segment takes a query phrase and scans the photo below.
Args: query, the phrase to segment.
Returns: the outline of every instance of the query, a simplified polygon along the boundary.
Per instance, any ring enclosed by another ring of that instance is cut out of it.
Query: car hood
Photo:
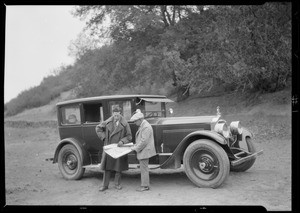
[[[218,118],[217,116],[191,116],[189,117],[176,117],[158,118],[146,118],[146,119],[150,124],[155,125],[166,125],[179,124],[183,124],[202,123],[207,123],[209,124],[215,122],[219,119]]]

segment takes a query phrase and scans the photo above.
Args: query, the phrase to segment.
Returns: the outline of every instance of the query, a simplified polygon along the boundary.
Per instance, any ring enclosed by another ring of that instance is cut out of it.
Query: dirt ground
[[[140,185],[140,176],[139,169],[131,169],[124,173],[122,180],[123,189],[119,191],[113,188],[112,181],[108,191],[102,192],[98,191],[102,178],[102,173],[96,168],[87,169],[82,179],[77,181],[68,181],[62,178],[57,165],[45,159],[53,158],[54,151],[59,140],[57,129],[52,127],[17,127],[5,126],[5,171],[6,205],[75,205],[84,206],[95,205],[99,206],[106,205],[198,205],[202,206],[215,205],[223,205],[244,206],[261,205],[269,211],[291,211],[291,116],[283,115],[262,118],[258,113],[256,116],[241,118],[246,126],[256,135],[254,143],[258,151],[264,149],[264,154],[258,157],[253,167],[247,171],[240,173],[230,172],[229,177],[221,187],[216,189],[204,188],[199,188],[191,183],[184,172],[183,167],[176,170],[165,170],[159,169],[150,171],[151,190],[143,193],[134,190]]]

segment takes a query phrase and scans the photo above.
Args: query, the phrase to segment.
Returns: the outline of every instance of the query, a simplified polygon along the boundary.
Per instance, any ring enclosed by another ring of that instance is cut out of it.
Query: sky
[[[48,76],[56,69],[63,65],[74,64],[74,58],[68,55],[69,52],[68,47],[72,40],[76,40],[77,36],[82,30],[84,26],[84,22],[73,16],[70,12],[75,7],[71,5],[65,6],[33,6],[6,6],[5,47],[5,62],[4,85],[4,102],[6,103],[17,96],[20,92],[40,84],[44,77]]]

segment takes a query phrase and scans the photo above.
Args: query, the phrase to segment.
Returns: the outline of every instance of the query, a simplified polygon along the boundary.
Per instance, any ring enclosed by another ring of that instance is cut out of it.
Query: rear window
[[[80,114],[80,110],[79,106],[66,106],[61,108],[62,118],[62,124],[69,125],[75,124],[79,124],[81,123]]]

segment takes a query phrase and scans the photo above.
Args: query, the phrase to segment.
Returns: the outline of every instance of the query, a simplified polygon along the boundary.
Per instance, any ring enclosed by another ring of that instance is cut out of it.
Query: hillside
[[[218,105],[223,117],[233,115],[237,116],[242,115],[255,115],[259,114],[270,115],[282,115],[291,116],[291,91],[289,87],[288,89],[273,93],[269,93],[246,98],[241,94],[235,94],[233,93],[216,97],[204,97],[204,98],[193,96],[184,101],[180,102],[168,103],[166,107],[174,109],[174,116],[192,116],[201,115],[216,114],[216,109]],[[52,101],[47,105],[36,108],[26,110],[14,116],[5,118],[5,121],[30,121],[34,122],[45,121],[56,121],[56,103],[74,98],[72,91],[62,92],[60,96]]]
[[[57,98],[53,100],[48,104],[44,106],[39,107],[25,110],[22,112],[16,115],[5,118],[5,121],[26,121],[33,122],[52,121],[56,121],[56,103],[57,103],[64,100],[72,99],[74,96],[71,89],[71,91],[64,92]]]

